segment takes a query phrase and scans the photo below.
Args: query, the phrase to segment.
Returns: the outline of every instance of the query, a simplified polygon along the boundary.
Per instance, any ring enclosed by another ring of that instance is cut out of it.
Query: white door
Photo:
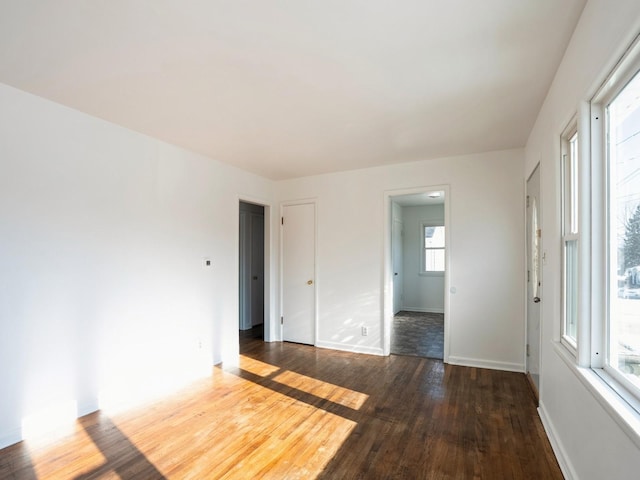
[[[290,205],[283,207],[282,234],[283,270],[282,274],[283,296],[282,316],[283,328],[283,340],[288,341],[315,345],[315,204],[308,204]]]
[[[541,268],[541,254],[540,203],[540,174],[538,165],[527,182],[527,223],[527,288],[527,332],[526,355],[526,366],[527,374],[535,387],[539,391],[540,340],[540,334]]]
[[[393,310],[394,316],[402,309],[403,297],[403,274],[402,270],[403,256],[402,233],[402,222],[394,218],[392,228],[392,257],[393,279]]]

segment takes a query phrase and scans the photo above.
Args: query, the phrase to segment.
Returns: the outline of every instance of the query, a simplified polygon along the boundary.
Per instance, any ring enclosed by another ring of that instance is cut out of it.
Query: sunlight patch
[[[210,368],[207,363],[190,359],[180,361],[175,359],[170,362],[151,364],[141,364],[113,371],[108,379],[104,380],[99,393],[99,409],[111,414],[153,401],[174,393],[192,382],[210,375]]]
[[[368,395],[313,378],[290,371],[285,371],[274,378],[274,381],[305,392],[355,410],[359,410],[369,397]]]
[[[264,478],[268,472],[268,478],[296,478],[313,479],[318,478],[333,459],[337,456],[356,426],[356,422],[320,409],[315,409],[314,413],[308,417],[302,425],[298,425],[293,434],[291,433],[292,423],[299,423],[299,418],[294,416],[282,422],[264,442],[252,449],[240,461],[235,463],[227,473],[229,478]]]
[[[240,367],[244,370],[256,375],[263,377],[265,377],[274,373],[280,369],[280,367],[275,366],[247,357],[243,355],[240,355]]]

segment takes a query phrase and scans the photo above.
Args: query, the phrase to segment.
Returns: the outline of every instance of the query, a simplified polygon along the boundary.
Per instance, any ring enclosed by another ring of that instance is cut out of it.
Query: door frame
[[[318,253],[318,202],[316,197],[284,201],[280,202],[280,212],[278,220],[279,230],[279,273],[279,313],[277,323],[278,338],[282,341],[284,337],[283,334],[283,324],[282,320],[284,315],[283,309],[284,303],[284,247],[283,224],[284,211],[285,207],[308,204],[312,204],[314,208],[314,249],[313,253],[314,271],[314,276],[313,291],[314,295],[313,318],[313,329],[314,335],[313,346],[317,345],[319,336],[318,317],[318,280],[319,276]]]
[[[445,241],[445,265],[444,288],[444,337],[443,362],[448,364],[450,340],[450,311],[451,293],[450,289],[451,269],[451,222],[450,213],[451,197],[450,186],[446,184],[418,187],[384,191],[384,216],[383,227],[384,239],[383,254],[382,301],[382,339],[383,355],[390,356],[391,334],[393,319],[393,281],[392,248],[392,224],[393,220],[392,205],[393,197],[407,195],[427,193],[435,191],[445,191],[444,216],[446,230]]]
[[[239,285],[240,269],[240,239],[239,235],[240,225],[240,202],[255,204],[264,207],[264,316],[263,320],[264,324],[264,342],[271,342],[276,341],[275,316],[273,306],[275,303],[274,278],[275,270],[272,266],[273,254],[272,256],[273,233],[272,223],[273,221],[273,209],[271,203],[263,199],[244,195],[239,195],[236,200],[236,233],[237,237],[235,242],[237,265],[236,274],[237,296],[237,313],[235,325],[235,330],[237,337],[235,344],[239,345],[240,300],[240,289]]]

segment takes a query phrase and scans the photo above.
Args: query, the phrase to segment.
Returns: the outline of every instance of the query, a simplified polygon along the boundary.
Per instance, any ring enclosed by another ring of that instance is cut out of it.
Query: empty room
[[[630,479],[640,472],[640,5],[637,0],[220,1],[170,0],[101,1],[0,1],[0,479],[95,479]]]

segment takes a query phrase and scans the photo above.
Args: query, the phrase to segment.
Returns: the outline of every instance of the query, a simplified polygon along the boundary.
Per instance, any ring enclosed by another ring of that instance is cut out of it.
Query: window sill
[[[587,368],[578,366],[574,357],[566,347],[559,342],[553,342],[555,351],[609,415],[633,442],[640,449],[640,415],[632,405],[637,404],[637,400],[632,395],[616,383],[604,370]]]
[[[573,362],[576,363],[577,353],[577,347],[573,342],[573,340],[569,338],[571,337],[562,336],[560,340],[560,344],[563,346],[566,351],[566,353],[570,354],[573,358]]]

